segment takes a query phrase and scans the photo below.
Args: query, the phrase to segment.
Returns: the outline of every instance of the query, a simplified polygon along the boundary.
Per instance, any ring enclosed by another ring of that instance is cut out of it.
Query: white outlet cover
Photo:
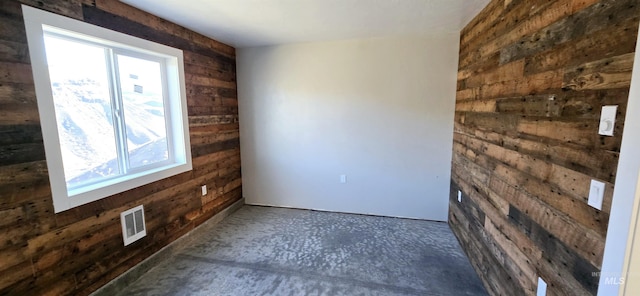
[[[599,210],[601,210],[602,206],[605,188],[605,184],[602,182],[595,180],[591,180],[588,202],[589,205]]]
[[[617,110],[618,105],[609,105],[607,106],[603,106],[601,112],[600,122],[599,129],[599,134],[607,136],[613,136],[614,129],[615,125],[615,121]]]
[[[536,296],[546,296],[547,284],[543,279],[539,277],[538,280],[537,291]]]
[[[462,193],[459,189],[458,192],[457,196],[458,202],[461,202],[462,200]]]
[[[207,194],[207,187],[206,185],[202,185],[201,190],[202,190],[202,194],[203,196]]]
[[[347,181],[347,177],[344,173],[343,175],[340,175],[340,183],[346,183]]]

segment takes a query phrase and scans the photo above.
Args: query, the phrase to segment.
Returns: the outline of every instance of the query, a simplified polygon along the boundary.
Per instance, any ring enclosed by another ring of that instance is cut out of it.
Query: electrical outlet
[[[207,193],[207,187],[206,185],[202,185],[201,190],[202,190],[202,194],[204,197]]]
[[[539,276],[538,280],[537,291],[536,296],[546,296],[547,287],[547,283],[541,278]]]
[[[601,210],[603,201],[605,188],[605,184],[602,182],[595,180],[591,180],[591,182],[588,200],[588,205],[589,205],[599,210]]]
[[[340,175],[340,183],[347,183],[347,176],[345,174],[341,174],[343,175]]]
[[[457,198],[458,202],[461,202],[462,200],[462,192],[459,190],[458,189]]]

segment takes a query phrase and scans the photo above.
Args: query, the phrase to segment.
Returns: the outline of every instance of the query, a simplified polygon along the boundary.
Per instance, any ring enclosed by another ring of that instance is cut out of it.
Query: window
[[[29,7],[23,6],[28,41],[55,211],[61,211],[187,171],[192,169],[188,132],[182,51],[169,47]]]

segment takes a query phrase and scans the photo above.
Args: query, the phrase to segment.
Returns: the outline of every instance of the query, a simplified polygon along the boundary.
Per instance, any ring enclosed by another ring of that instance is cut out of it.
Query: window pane
[[[61,148],[66,183],[69,189],[85,183],[92,183],[111,176],[119,174],[115,138],[109,89],[109,82],[104,49],[83,43],[46,35],[45,40],[46,52]]]
[[[169,158],[164,109],[162,79],[161,73],[162,69],[161,63],[117,54],[118,66],[126,129],[126,135],[129,157],[129,164],[131,168],[139,167],[167,160]]]

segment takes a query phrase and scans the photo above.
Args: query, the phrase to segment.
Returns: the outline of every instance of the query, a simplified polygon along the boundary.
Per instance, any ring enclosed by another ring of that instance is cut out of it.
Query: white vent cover
[[[121,213],[121,220],[123,235],[124,245],[126,246],[146,236],[146,231],[143,204],[134,208],[128,210]]]

